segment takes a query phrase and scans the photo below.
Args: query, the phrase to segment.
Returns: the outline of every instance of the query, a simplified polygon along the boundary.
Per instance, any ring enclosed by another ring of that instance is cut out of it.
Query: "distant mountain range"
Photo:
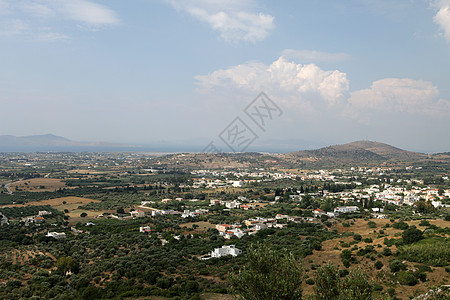
[[[364,140],[341,145],[335,145],[313,150],[306,150],[287,153],[277,156],[286,161],[318,165],[323,164],[343,164],[359,162],[360,163],[369,162],[374,163],[392,160],[399,161],[413,161],[425,159],[431,155],[403,150],[393,146],[383,143]],[[51,134],[43,135],[21,136],[5,135],[0,135],[0,152],[44,152],[48,151],[59,152],[131,152],[135,151],[158,152],[199,152],[198,148],[192,145],[170,144],[154,144],[149,146],[99,142],[85,142],[73,141],[69,139]],[[433,154],[432,158],[440,158],[447,159],[450,155],[450,153]]]
[[[132,151],[136,146],[99,142],[81,142],[69,140],[69,139],[51,134],[46,134],[44,135],[21,136],[5,135],[0,135],[0,152],[23,152],[46,151],[124,151]]]

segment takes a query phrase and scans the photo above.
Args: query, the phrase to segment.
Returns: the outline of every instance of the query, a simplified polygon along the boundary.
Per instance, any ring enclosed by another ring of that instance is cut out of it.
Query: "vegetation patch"
[[[401,256],[405,259],[409,261],[427,264],[429,265],[442,267],[448,265],[450,261],[450,242],[449,238],[428,238],[414,244],[401,247]]]

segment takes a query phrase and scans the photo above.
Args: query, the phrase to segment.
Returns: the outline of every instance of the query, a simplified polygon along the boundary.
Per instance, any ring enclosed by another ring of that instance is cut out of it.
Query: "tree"
[[[349,275],[344,278],[342,285],[342,290],[340,294],[340,299],[363,300],[367,300],[372,299],[373,285],[369,280],[368,275],[359,268],[351,270]]]
[[[404,231],[402,235],[403,241],[406,244],[411,244],[420,240],[423,239],[423,235],[422,231],[416,228],[412,227],[411,227]]]
[[[314,275],[314,280],[316,284],[315,289],[316,299],[321,300],[328,300],[337,299],[340,293],[341,288],[340,285],[340,278],[338,268],[330,262],[329,263],[317,269],[316,273]]]
[[[334,299],[343,300],[368,300],[372,299],[373,285],[369,280],[368,275],[359,268],[351,270],[349,274],[341,281],[338,268],[331,263],[329,263],[317,269],[313,279],[316,283],[315,292],[315,299],[320,300],[336,300]]]
[[[247,256],[247,262],[243,268],[237,274],[233,273],[229,274],[229,281],[232,293],[239,296],[241,299],[252,300],[279,299],[302,299],[302,289],[303,269],[291,253],[282,252],[271,249],[265,244],[259,244],[255,246],[253,244],[249,249]]]
[[[374,265],[377,270],[378,268],[378,270],[382,268],[383,267],[383,263],[379,260],[377,261],[376,261]]]
[[[58,272],[65,274],[69,271],[76,273],[79,271],[80,265],[79,267],[79,262],[75,259],[69,256],[70,257],[62,257],[57,260],[56,265]]]
[[[85,218],[87,215],[88,214],[84,212],[80,214],[80,217]]]

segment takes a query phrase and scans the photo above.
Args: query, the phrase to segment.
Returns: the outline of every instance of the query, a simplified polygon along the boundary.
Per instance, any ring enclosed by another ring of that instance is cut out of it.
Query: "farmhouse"
[[[230,255],[234,257],[242,253],[243,252],[239,249],[235,248],[235,245],[230,245],[228,246],[222,246],[222,248],[218,248],[214,249],[211,253],[211,257],[217,258],[221,258],[219,257]]]
[[[51,232],[47,232],[49,233],[45,236],[47,237],[51,237],[55,239],[62,239],[66,238],[66,234],[65,233]]]
[[[145,217],[145,215],[144,211],[140,210],[136,210],[138,211],[131,211],[130,214],[133,218],[140,218]]]

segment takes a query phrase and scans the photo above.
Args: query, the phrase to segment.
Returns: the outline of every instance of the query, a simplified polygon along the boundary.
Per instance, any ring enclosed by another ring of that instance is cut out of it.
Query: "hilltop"
[[[428,155],[416,152],[407,151],[384,143],[364,140],[365,141],[357,141],[341,145],[334,145],[314,150],[296,151],[283,155],[288,161],[319,164],[324,165],[335,165],[379,163],[391,161],[415,161],[427,158]]]

